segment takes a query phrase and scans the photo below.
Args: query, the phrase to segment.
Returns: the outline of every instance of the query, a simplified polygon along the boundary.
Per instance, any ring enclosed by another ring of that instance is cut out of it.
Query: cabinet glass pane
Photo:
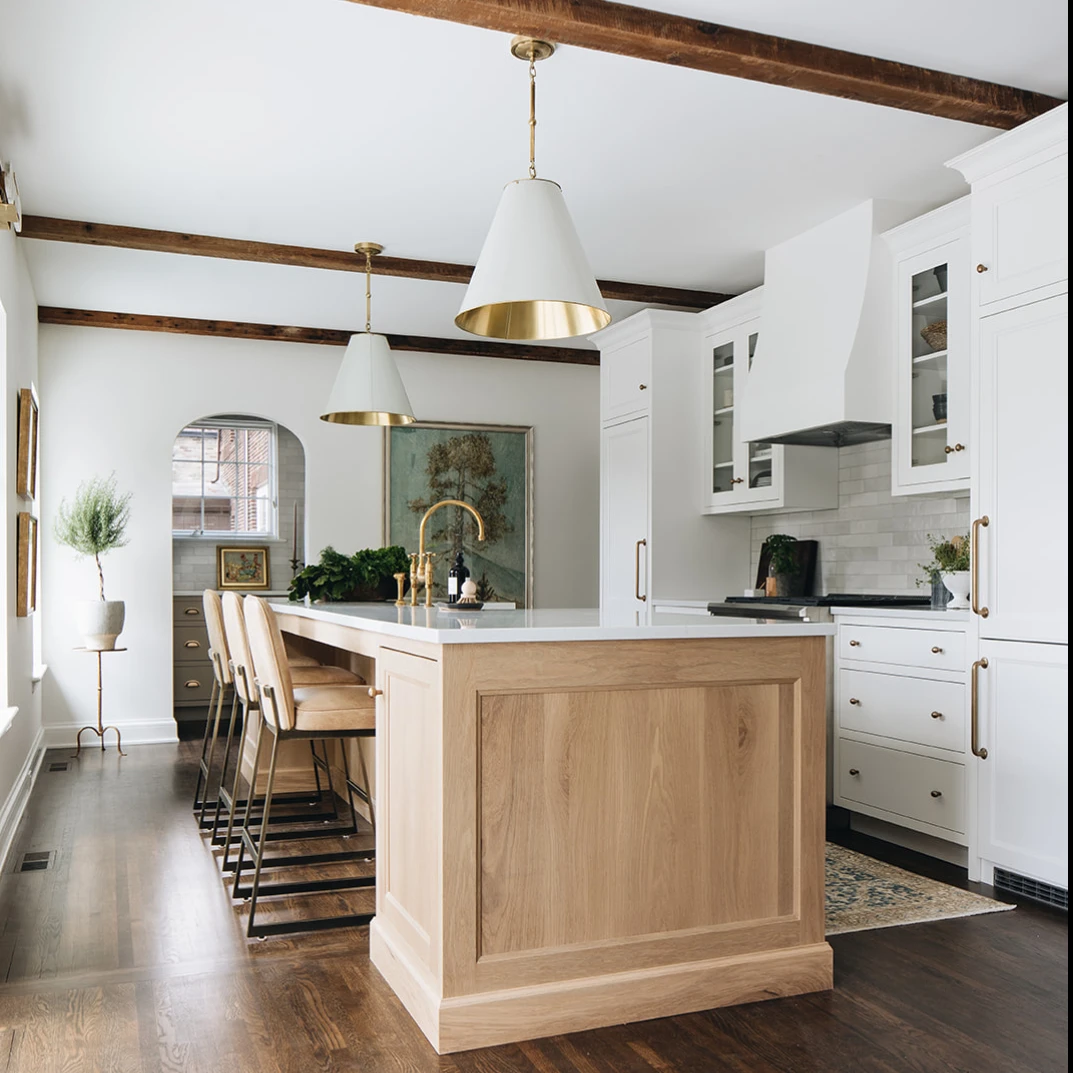
[[[772,444],[764,442],[750,442],[748,446],[748,459],[749,463],[748,482],[749,488],[759,488],[770,487],[772,480]],[[751,370],[758,343],[758,333],[754,332],[749,335],[748,342],[748,366]]]
[[[729,342],[713,349],[713,464],[712,487],[713,493],[729,492],[733,489],[734,462],[734,342]]]
[[[911,353],[902,357],[911,364],[911,431],[912,439],[911,462],[914,467],[945,464],[949,457],[946,451],[947,439],[947,264],[941,264],[915,274],[912,278],[912,310]]]

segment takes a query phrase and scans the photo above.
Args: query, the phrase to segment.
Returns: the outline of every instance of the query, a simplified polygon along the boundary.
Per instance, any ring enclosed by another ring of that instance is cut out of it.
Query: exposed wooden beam
[[[353,252],[303,247],[35,216],[25,216],[21,237],[43,240],[334,270],[364,272],[364,260]],[[638,283],[598,281],[602,294],[608,299],[695,309],[707,309],[733,296],[723,293]],[[474,269],[468,265],[403,258],[380,255],[373,260],[373,273],[378,275],[466,284]]]
[[[1005,129],[1009,129],[1062,103],[1045,95],[942,72],[604,0],[351,0],[351,2],[616,54]]]
[[[345,330],[186,318],[43,306],[38,309],[38,323],[272,341],[280,341],[344,347],[354,332]],[[473,338],[442,338],[386,334],[392,350],[441,354],[475,356],[595,366],[600,364],[600,355],[596,350],[534,344],[526,345]]]

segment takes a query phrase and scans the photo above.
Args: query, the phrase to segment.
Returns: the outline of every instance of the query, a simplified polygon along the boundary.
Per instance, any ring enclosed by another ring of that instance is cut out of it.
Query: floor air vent
[[[29,852],[23,855],[18,870],[20,872],[29,872],[46,870],[50,867],[52,856],[52,851],[41,851],[37,852]]]
[[[997,889],[1020,895],[1030,899],[1068,912],[1068,891],[1059,887],[1044,883],[997,867],[994,871],[994,885]]]
[[[48,771],[51,772],[55,772],[68,771],[70,767],[69,762],[65,761],[58,762],[53,762],[49,764]]]

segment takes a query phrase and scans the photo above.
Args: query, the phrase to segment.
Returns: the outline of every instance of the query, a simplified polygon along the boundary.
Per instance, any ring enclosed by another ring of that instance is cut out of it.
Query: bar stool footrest
[[[326,930],[345,927],[360,927],[368,925],[374,918],[376,914],[356,914],[325,918],[317,918],[289,923],[255,924],[248,926],[247,935],[252,938],[260,938],[297,932]]]
[[[364,876],[362,877],[341,877],[330,879],[299,881],[283,881],[276,883],[260,883],[258,890],[258,899],[275,895],[284,895],[304,893],[330,892],[338,890],[375,888],[376,876]],[[244,899],[251,896],[252,886],[238,888],[233,895],[234,899]]]

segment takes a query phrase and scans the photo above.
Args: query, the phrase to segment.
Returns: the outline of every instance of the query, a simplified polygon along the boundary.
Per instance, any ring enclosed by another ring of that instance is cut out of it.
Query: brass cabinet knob
[[[932,646],[931,651],[934,654],[941,654],[944,650],[938,646]]]
[[[183,684],[185,688],[192,689],[199,688],[201,685],[200,681],[192,679],[187,681]]]
[[[850,704],[856,706],[860,706],[861,702],[858,698],[852,697],[848,700]]]
[[[373,698],[383,695],[383,690],[370,686],[367,691],[369,696]]]
[[[860,641],[851,639],[849,642],[850,647],[859,647],[861,643]]]
[[[976,265],[976,270],[979,274],[988,271],[988,266],[981,263]]]
[[[933,798],[940,798],[943,794],[937,790],[932,790],[929,795]]]
[[[184,610],[185,614],[189,616],[198,616],[201,612],[199,608],[193,607],[189,607]]]
[[[948,445],[944,447],[944,453],[948,454],[964,451],[965,449],[964,445],[960,443],[957,443],[952,447]]]
[[[943,713],[936,711],[932,711],[930,714],[932,719],[943,719]]]
[[[647,385],[643,383],[642,383],[640,384],[639,385],[639,390],[642,391],[647,390]]]
[[[734,485],[744,483],[744,478],[732,478],[731,485]]]
[[[184,647],[188,649],[197,649],[201,647],[200,642],[192,639],[188,640],[184,643]]]
[[[858,769],[854,768],[850,768],[848,774],[855,777],[860,774]]]

